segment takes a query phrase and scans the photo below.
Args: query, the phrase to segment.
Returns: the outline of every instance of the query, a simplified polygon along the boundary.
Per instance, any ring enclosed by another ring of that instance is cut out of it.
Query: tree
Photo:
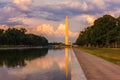
[[[77,40],[76,39],[76,44],[81,45],[85,45],[89,46],[87,45],[92,45],[102,47],[108,47],[115,46],[117,43],[117,46],[120,39],[119,34],[120,36],[120,17],[118,18],[117,19],[109,15],[104,15],[104,16],[99,18],[94,21],[94,25],[86,28],[85,30],[81,32]]]
[[[8,28],[8,29],[4,31],[5,30],[0,30],[0,41],[1,45],[24,45],[39,46],[43,46],[48,44],[48,40],[44,37],[32,34],[26,34],[26,32],[27,30],[23,28],[19,29],[13,28]]]
[[[2,29],[0,29],[0,44],[1,46],[3,42],[2,41],[3,36],[4,32],[4,30]]]

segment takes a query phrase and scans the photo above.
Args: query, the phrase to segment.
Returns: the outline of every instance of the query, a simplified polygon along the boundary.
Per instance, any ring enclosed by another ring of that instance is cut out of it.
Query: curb
[[[81,66],[78,61],[75,54],[74,53],[72,49],[71,51],[71,80],[87,80],[86,76],[85,75],[82,68],[81,67]]]

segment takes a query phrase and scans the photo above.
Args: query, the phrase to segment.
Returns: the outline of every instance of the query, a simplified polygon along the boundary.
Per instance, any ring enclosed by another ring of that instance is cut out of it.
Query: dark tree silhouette
[[[120,47],[120,17],[116,18],[113,17],[109,15],[104,15],[104,16],[99,18],[95,20],[94,25],[91,26],[86,28],[85,30],[80,32],[79,36],[76,41],[76,44],[84,46],[88,46],[91,47],[89,46],[102,47]]]
[[[19,29],[14,28],[10,28],[6,30],[5,31],[1,29],[0,30],[0,45],[23,45],[38,46],[43,46],[48,44],[48,41],[45,37],[32,34],[26,34],[26,32],[27,30],[23,28]]]

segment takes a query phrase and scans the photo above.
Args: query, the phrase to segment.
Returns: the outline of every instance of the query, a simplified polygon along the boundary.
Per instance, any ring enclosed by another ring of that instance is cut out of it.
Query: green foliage
[[[109,15],[103,15],[105,16],[98,18],[99,19],[95,20],[94,25],[87,28],[83,31],[80,32],[79,36],[76,41],[76,44],[84,46],[84,45],[88,46],[103,47],[119,47],[120,45],[120,17],[118,18],[117,19]]]
[[[26,33],[26,29],[23,28],[19,29],[14,28],[10,28],[6,30],[5,31],[1,29],[0,30],[0,45],[25,45],[36,46],[47,45],[48,43],[48,41],[45,37],[39,36],[32,34],[24,34]]]

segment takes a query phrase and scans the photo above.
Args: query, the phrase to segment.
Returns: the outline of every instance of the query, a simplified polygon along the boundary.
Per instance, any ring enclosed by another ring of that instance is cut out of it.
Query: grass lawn
[[[80,47],[80,49],[88,53],[95,55],[104,59],[111,62],[116,64],[120,66],[120,48],[86,48]]]

